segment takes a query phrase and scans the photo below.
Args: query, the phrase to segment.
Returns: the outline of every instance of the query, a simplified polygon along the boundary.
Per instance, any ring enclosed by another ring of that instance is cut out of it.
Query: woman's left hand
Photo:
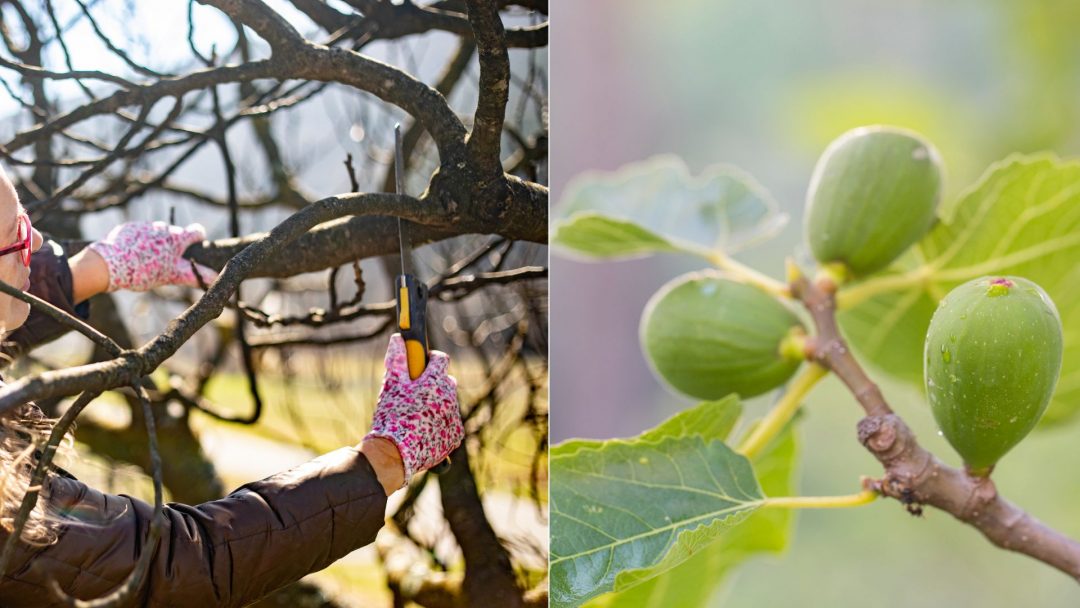
[[[129,222],[115,227],[103,240],[91,243],[88,247],[101,256],[107,265],[109,275],[108,292],[124,289],[135,291],[145,291],[164,285],[200,286],[195,274],[196,267],[205,285],[216,279],[217,273],[211,269],[194,263],[182,257],[183,252],[191,245],[205,240],[205,230],[200,224],[192,224],[186,227],[174,226],[160,222]]]
[[[408,484],[413,475],[437,465],[462,443],[464,436],[464,428],[458,405],[456,380],[448,372],[449,356],[435,349],[429,353],[430,360],[422,374],[415,380],[410,380],[405,343],[399,333],[391,336],[385,359],[386,371],[368,439],[379,436],[396,444],[404,469],[403,486]]]

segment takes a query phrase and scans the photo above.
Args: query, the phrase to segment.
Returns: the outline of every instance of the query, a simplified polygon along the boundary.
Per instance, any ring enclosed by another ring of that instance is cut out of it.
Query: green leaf
[[[705,420],[708,412],[739,407],[736,398],[730,397],[720,402],[707,402],[634,439],[599,442],[577,441],[555,447],[551,456],[551,601],[553,606],[576,606],[605,592],[623,590],[677,566],[714,541],[725,530],[743,520],[760,505],[764,498],[749,461],[731,450],[721,440],[730,432],[731,424],[694,424]]]
[[[673,569],[620,593],[608,593],[587,604],[588,608],[628,607],[641,608],[692,607],[706,605],[730,572],[744,560],[758,553],[777,553],[787,548],[796,512],[790,509],[762,509],[751,514],[744,522],[721,533],[717,541]],[[795,494],[794,481],[797,446],[791,426],[754,461],[754,470],[766,496],[789,496]]]
[[[735,395],[730,395],[722,399],[703,402],[670,418],[656,427],[641,434],[638,439],[645,441],[656,441],[665,437],[676,437],[699,436],[706,439],[727,439],[742,413],[742,408],[739,398]]]
[[[551,241],[565,251],[593,258],[605,259],[634,257],[659,252],[685,252],[707,258],[716,251],[733,252],[751,243],[773,236],[782,228],[787,218],[778,212],[776,203],[752,177],[730,166],[719,165],[708,168],[698,177],[691,176],[683,161],[673,156],[660,156],[638,163],[629,164],[612,173],[584,173],[568,185],[553,226]]]
[[[1059,422],[1074,416],[1080,408],[1080,308],[1075,304],[1080,298],[1080,161],[1061,161],[1050,155],[1013,156],[992,166],[976,184],[951,205],[942,210],[942,219],[892,273],[896,288],[872,297],[840,315],[841,326],[857,350],[881,369],[905,380],[922,383],[923,345],[926,331],[938,301],[952,288],[968,280],[987,275],[1012,275],[1028,278],[1041,286],[1057,304],[1064,328],[1064,352],[1062,373],[1044,422]],[[856,292],[862,287],[855,285],[846,290]]]
[[[730,395],[721,399],[700,402],[697,406],[678,413],[654,428],[646,431],[629,441],[657,442],[666,437],[677,437],[698,436],[708,439],[724,439],[728,437],[742,413],[742,405],[737,395]],[[592,440],[572,439],[554,446],[550,450],[549,458],[572,455],[581,449],[600,449],[609,443],[625,440]]]

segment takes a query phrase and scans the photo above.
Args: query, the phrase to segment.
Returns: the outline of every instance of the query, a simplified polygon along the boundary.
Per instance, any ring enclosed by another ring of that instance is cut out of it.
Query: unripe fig
[[[758,288],[731,280],[714,273],[689,273],[668,283],[651,298],[644,311],[640,329],[640,338],[646,358],[656,374],[677,391],[699,399],[715,399],[734,393],[747,397],[763,393],[784,383],[797,369],[802,358],[800,343],[805,334],[804,327],[791,309],[774,297]]]
[[[806,238],[816,259],[823,264],[842,263],[854,276],[864,276],[885,268],[925,234],[931,225],[940,195],[942,176],[940,156],[932,145],[913,132],[893,127],[871,126],[848,131],[829,145],[816,165],[809,187],[805,220]]]
[[[1062,324],[1054,304],[1039,286],[1027,279],[1015,277],[982,277],[957,286],[940,303],[932,319],[926,338],[924,375],[932,412],[943,434],[961,456],[971,474],[986,476],[999,459],[1027,435],[1040,419],[1050,400],[1060,372],[1063,348]]]

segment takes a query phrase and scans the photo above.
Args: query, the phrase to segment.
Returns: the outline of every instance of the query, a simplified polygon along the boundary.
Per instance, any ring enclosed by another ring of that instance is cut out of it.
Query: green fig
[[[677,391],[699,399],[716,399],[735,392],[746,398],[780,386],[796,371],[802,358],[800,338],[805,336],[805,329],[793,311],[776,298],[756,287],[730,280],[716,273],[704,272],[684,275],[668,283],[651,298],[644,311],[640,329],[640,339],[646,358],[656,375]]]
[[[933,415],[943,434],[961,456],[972,475],[987,476],[995,463],[1030,432],[1046,410],[1059,376],[1063,350],[1063,333],[1060,318],[1052,301],[1040,287],[1027,279],[1015,277],[982,277],[957,286],[943,299],[932,318],[926,338],[924,376]]]
[[[942,173],[940,156],[932,145],[913,132],[893,127],[869,126],[848,131],[829,145],[816,165],[809,186],[805,219],[806,237],[815,258],[823,264],[842,263],[853,276],[861,277],[885,268],[925,234],[933,222],[941,190]]]

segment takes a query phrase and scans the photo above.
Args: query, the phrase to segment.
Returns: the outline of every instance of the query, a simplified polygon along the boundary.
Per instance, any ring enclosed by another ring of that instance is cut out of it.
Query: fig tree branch
[[[501,141],[506,105],[508,101],[510,84],[509,54],[505,42],[505,34],[498,8],[492,0],[467,0],[469,20],[476,39],[480,67],[479,88],[480,92],[474,117],[473,129],[468,138],[468,151],[475,170],[479,172],[482,179],[488,179],[488,175],[497,179],[503,174],[500,161]]]
[[[333,197],[316,202],[291,216],[234,256],[224,267],[220,275],[199,301],[172,320],[163,332],[152,341],[138,349],[124,352],[110,360],[54,371],[48,371],[13,382],[0,389],[0,412],[30,401],[48,398],[69,396],[92,388],[105,390],[133,384],[159,366],[204,325],[221,314],[238,285],[264,260],[281,250],[316,225],[346,215],[363,215],[372,214],[403,217],[413,220],[432,220],[430,206],[426,209],[412,202],[411,198],[394,194],[369,194],[348,197]]]
[[[1047,526],[1001,496],[990,477],[976,478],[957,468],[948,466],[931,453],[919,445],[913,431],[890,408],[878,386],[871,380],[851,353],[840,333],[836,320],[835,288],[829,280],[811,282],[801,275],[791,282],[792,295],[804,304],[813,319],[818,333],[807,341],[807,357],[836,374],[851,391],[867,415],[858,424],[858,439],[885,467],[885,477],[871,483],[872,489],[900,501],[915,513],[921,505],[933,506],[974,527],[996,546],[1030,556],[1080,580],[1080,543]]]
[[[450,32],[465,37],[472,36],[472,30],[463,12],[464,7],[455,7],[451,10],[430,5],[424,6],[410,2],[395,4],[387,2],[371,3],[362,10],[363,15],[347,14],[331,7],[321,0],[291,0],[291,4],[306,15],[328,33],[346,30],[365,33],[372,39],[390,39],[425,33],[434,30]],[[535,25],[506,29],[506,45],[510,48],[531,48],[547,46],[548,26],[546,22]],[[503,8],[507,3],[498,2],[499,7]]]

